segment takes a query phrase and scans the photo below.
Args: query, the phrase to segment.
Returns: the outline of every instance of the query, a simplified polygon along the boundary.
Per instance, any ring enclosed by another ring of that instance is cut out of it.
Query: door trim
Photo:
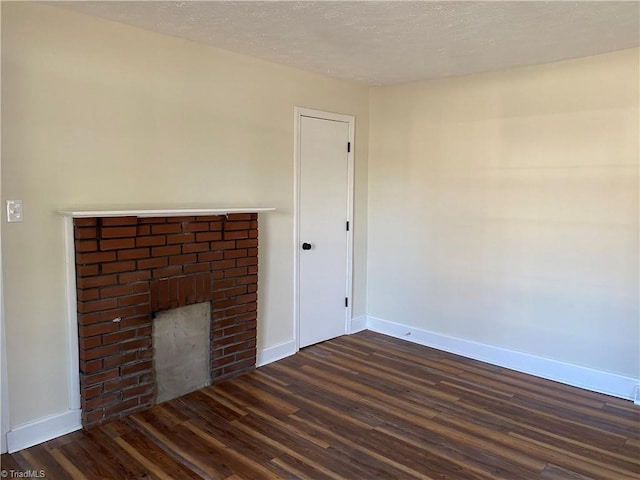
[[[293,328],[296,353],[300,348],[300,272],[299,268],[300,258],[300,164],[300,149],[301,117],[308,117],[347,123],[349,128],[349,140],[351,148],[347,155],[348,166],[347,171],[347,217],[350,227],[347,233],[346,272],[345,295],[350,301],[345,309],[344,334],[349,333],[349,327],[352,314],[353,302],[353,287],[352,282],[353,268],[354,194],[355,117],[351,115],[340,114],[295,106],[294,111],[294,193],[293,216],[294,225],[293,232],[293,262],[294,266],[293,297]]]

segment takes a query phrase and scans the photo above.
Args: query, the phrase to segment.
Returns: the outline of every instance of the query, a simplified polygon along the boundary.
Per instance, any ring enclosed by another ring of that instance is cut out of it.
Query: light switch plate
[[[6,208],[7,210],[7,221],[10,223],[19,222],[23,222],[23,211],[22,200],[7,200]]]

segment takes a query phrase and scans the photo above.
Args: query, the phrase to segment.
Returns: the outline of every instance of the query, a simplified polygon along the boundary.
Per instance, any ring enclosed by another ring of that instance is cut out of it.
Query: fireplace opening
[[[148,407],[170,397],[159,396],[158,373],[154,366],[156,316],[162,319],[172,310],[205,304],[208,311],[197,314],[203,322],[208,321],[208,333],[201,333],[199,340],[204,343],[207,381],[213,383],[254,369],[256,361],[257,286],[258,278],[258,226],[256,213],[234,213],[225,215],[138,218],[134,216],[74,218],[74,223],[81,404],[83,426],[89,427]],[[171,365],[167,367],[174,379],[191,367]],[[187,335],[191,326],[171,327]],[[204,374],[192,385],[203,383]],[[203,369],[201,356],[198,368]]]
[[[154,372],[156,388],[155,397],[155,404],[170,400],[204,387],[211,384],[210,377],[209,361],[210,353],[210,302],[205,302],[158,312],[153,320],[152,335]]]

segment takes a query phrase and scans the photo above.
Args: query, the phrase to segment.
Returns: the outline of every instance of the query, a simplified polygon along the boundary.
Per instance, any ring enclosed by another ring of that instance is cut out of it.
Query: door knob
[[[313,247],[312,246],[310,243],[306,243],[306,242],[302,244],[302,249],[305,250],[309,250]]]

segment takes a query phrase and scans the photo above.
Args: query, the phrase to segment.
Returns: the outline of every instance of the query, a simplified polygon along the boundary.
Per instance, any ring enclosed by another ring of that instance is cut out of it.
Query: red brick
[[[91,410],[108,405],[113,404],[119,400],[119,393],[111,393],[113,394],[104,395],[92,398],[83,402],[83,409]]]
[[[137,265],[138,263],[138,269],[146,269],[163,267],[168,265],[168,257],[158,257],[156,258],[152,258],[148,259],[138,260]]]
[[[117,273],[128,271],[132,271],[135,270],[135,261],[124,261],[120,262],[107,263],[102,265],[102,271],[104,274]]]
[[[77,318],[78,324],[80,328],[92,326],[99,323],[104,321],[101,318],[103,312],[96,312],[92,313],[77,313]]]
[[[139,315],[135,316],[130,316],[121,320],[120,325],[120,329],[136,327],[147,325],[151,325],[151,320],[152,322],[151,316],[147,315]],[[138,306],[132,307],[135,309],[141,308],[141,305],[136,305]]]
[[[172,217],[167,217],[167,222],[169,223],[173,222],[182,223],[192,222],[196,220],[196,216],[174,216]]]
[[[132,377],[120,378],[106,382],[105,382],[103,387],[105,393],[121,390],[124,388],[130,387],[138,385],[138,378],[134,376]]]
[[[169,258],[169,265],[179,265],[191,263],[195,263],[197,259],[196,253],[192,254],[187,254],[171,256]]]
[[[85,409],[83,412],[83,425],[87,427],[99,423],[103,418],[103,411],[101,409],[88,412]]]
[[[142,294],[130,295],[131,296],[118,297],[118,307],[126,307],[126,306],[142,304],[150,302],[150,297],[148,293],[140,293]]]
[[[154,392],[154,387],[150,384],[143,384],[145,385],[140,385],[130,388],[123,390],[122,393],[123,400],[127,400],[136,397]]]
[[[95,288],[97,289],[78,289],[77,292],[77,300],[80,301],[84,302],[88,301],[97,300],[99,297],[99,289]]]
[[[82,265],[114,261],[116,258],[116,254],[113,252],[95,252],[93,253],[80,253],[76,254],[76,263]]]
[[[258,280],[257,276],[256,274],[252,274],[246,276],[237,278],[236,281],[238,285],[243,284],[249,284],[253,283],[257,284]]]
[[[101,224],[103,227],[114,226],[120,226],[137,225],[138,221],[138,218],[134,216],[119,216],[117,217],[105,217],[101,218]]]
[[[196,241],[199,242],[213,241],[217,241],[222,239],[222,233],[218,231],[219,232],[204,232],[196,233]]]
[[[151,370],[153,365],[153,361],[145,361],[120,367],[121,373],[124,376],[131,374],[143,372],[147,370]]]
[[[204,232],[209,230],[209,223],[207,222],[190,222],[192,223],[187,223],[182,225],[182,231],[185,232]]]
[[[238,314],[249,312],[255,310],[256,308],[255,304],[243,304],[235,307],[223,310],[218,311],[217,308],[214,312],[214,318],[223,318],[216,315],[221,314],[225,317],[230,317],[234,316]],[[215,303],[214,306],[215,309]]]
[[[110,419],[119,417],[125,414],[129,414],[135,411],[140,409],[139,401],[138,398],[133,398],[126,401],[117,404],[113,406],[105,407],[104,412],[105,417]]]
[[[199,263],[186,265],[183,268],[183,274],[192,274],[204,272],[209,272],[211,269],[211,265],[208,261],[203,263]]]
[[[135,329],[131,329],[129,330],[119,331],[112,333],[103,335],[102,340],[105,345],[122,342],[123,341],[132,339],[136,337],[137,333]]]
[[[79,340],[79,345],[80,349],[87,349],[94,348],[101,345],[101,336],[93,336],[91,337],[80,337]]]
[[[105,368],[120,366],[127,363],[132,362],[137,360],[137,353],[135,351],[127,353],[115,355],[107,357],[102,360]]]
[[[150,248],[136,248],[138,249],[123,250],[119,250],[117,253],[118,260],[126,260],[146,258],[150,255]]]
[[[138,271],[120,274],[119,277],[119,283],[124,284],[138,282],[151,279],[151,272],[147,270],[138,270]]]
[[[98,323],[89,325],[79,325],[79,335],[86,338],[107,333],[116,331],[118,327],[117,323],[111,322],[106,322],[102,323]]]
[[[140,349],[142,348],[146,349],[151,347],[151,338],[143,338],[141,339],[137,339],[121,343],[122,350],[123,352],[128,351]]]
[[[254,214],[250,213],[232,213],[227,215],[227,221],[231,222],[234,221],[252,220],[255,219]]]
[[[162,268],[154,269],[152,274],[154,278],[165,278],[174,276],[182,274],[182,267],[177,265],[171,266]]]
[[[119,345],[108,345],[106,346],[101,346],[85,350],[80,350],[80,360],[91,360],[100,358],[115,354],[119,352]]]
[[[97,249],[97,241],[95,240],[86,240],[84,241],[76,241],[75,244],[75,248],[76,252],[84,253],[87,252],[95,252]]]
[[[102,392],[102,385],[97,385],[92,387],[86,388],[81,391],[81,395],[83,399],[87,399],[100,395]]]
[[[145,217],[143,218],[139,218],[138,223],[141,224],[151,224],[166,223],[166,217]]]
[[[165,236],[161,235],[157,235],[153,236],[138,236],[136,239],[136,247],[145,247],[165,245],[166,244],[166,240]]]
[[[83,380],[85,386],[88,386],[104,382],[111,379],[116,378],[119,374],[119,370],[116,368],[107,370],[97,373],[85,376]]]
[[[78,280],[84,277],[91,277],[95,276],[99,274],[99,264],[91,264],[93,265],[82,266],[76,265],[76,272]]]
[[[219,300],[247,293],[247,286],[240,286],[238,287],[221,290],[217,290],[213,295],[213,300]]]
[[[152,225],[151,229],[152,235],[158,235],[175,234],[181,232],[181,225],[178,223],[168,223],[166,224]]]
[[[150,235],[151,233],[151,226],[149,225],[138,225],[136,231],[136,235],[137,237]]]
[[[238,343],[238,344],[227,346],[223,349],[223,355],[227,355],[232,354],[237,352],[246,351],[249,347],[249,349],[252,347],[250,347],[244,343]]]
[[[225,217],[225,215],[201,215],[197,217],[197,221],[201,221],[212,222],[210,221],[221,222]]]
[[[243,276],[247,274],[247,267],[239,267],[237,268],[233,268],[225,269],[224,272],[224,278],[238,277]]]
[[[88,227],[86,228],[75,228],[74,233],[75,240],[76,239],[96,239],[97,237],[97,228],[95,227]]]
[[[219,260],[223,258],[223,252],[208,252],[198,253],[198,262],[205,262]]]
[[[136,226],[125,226],[121,227],[109,227],[100,229],[100,234],[101,238],[116,238],[135,237],[137,232]]]
[[[237,242],[237,246],[238,248],[257,247],[258,245],[258,241],[259,240],[251,238],[253,239],[238,240]]]
[[[237,261],[237,265],[238,267],[243,266],[258,265],[258,261],[257,257],[247,257],[245,258],[239,258]]]
[[[230,240],[245,239],[249,238],[250,234],[249,231],[231,231],[229,232],[225,232],[224,235],[224,240]]]
[[[167,235],[167,244],[176,244],[194,242],[195,235],[192,233],[181,233],[183,234]]]
[[[229,221],[225,222],[224,227],[225,232],[237,230],[247,230],[251,229],[251,222],[249,221],[238,221],[234,222],[232,221]]]
[[[117,275],[100,275],[102,276],[87,277],[79,278],[77,281],[77,286],[79,289],[92,288],[104,286],[112,285],[116,284],[118,280]]]
[[[167,246],[155,247],[151,249],[151,254],[153,257],[173,255],[177,255],[181,253],[180,245],[169,245]]]
[[[211,245],[211,250],[225,250],[232,249],[236,248],[236,244],[235,241],[218,241],[216,242],[212,242]]]
[[[125,285],[121,285],[102,288],[100,292],[102,298],[106,298],[118,296],[131,295],[129,294],[148,292],[148,282],[140,282],[135,284]]]
[[[89,302],[78,302],[78,312],[83,313],[88,313],[100,311],[109,309],[114,308],[118,305],[115,299],[108,299],[106,300],[101,300]]]
[[[224,279],[224,271],[222,270],[214,270],[212,273],[212,278],[215,280],[219,280]]]
[[[205,242],[206,243],[193,243],[183,244],[182,247],[182,254],[191,253],[204,252],[209,250],[209,243]]]
[[[212,262],[212,266],[214,270],[229,269],[235,268],[236,266],[236,260],[234,259],[226,259],[228,260],[224,260],[216,261]]]
[[[209,225],[209,230],[212,231],[222,231],[223,227],[223,222],[221,221],[211,221]]]
[[[225,259],[232,258],[237,258],[246,257],[247,255],[247,250],[245,249],[235,249],[233,250],[228,250],[224,251],[224,257]]]
[[[85,226],[93,226],[97,225],[97,218],[95,217],[91,217],[87,218],[76,218],[73,220],[74,226],[78,227]]]
[[[258,237],[258,231],[256,230],[250,230],[249,233],[249,237],[252,239],[257,239]]]
[[[99,371],[103,369],[103,363],[102,359],[97,359],[90,361],[80,361],[80,372],[84,374],[90,374]]]
[[[242,303],[247,303],[256,302],[257,300],[257,294],[255,293],[251,293],[249,294],[237,297],[236,298],[239,304]]]
[[[215,301],[214,305],[216,310],[223,310],[236,305],[239,303],[235,297],[231,297],[229,298],[222,299]]]
[[[117,238],[115,239],[104,239],[100,240],[100,250],[104,251],[111,250],[131,248],[135,246],[135,238]]]

